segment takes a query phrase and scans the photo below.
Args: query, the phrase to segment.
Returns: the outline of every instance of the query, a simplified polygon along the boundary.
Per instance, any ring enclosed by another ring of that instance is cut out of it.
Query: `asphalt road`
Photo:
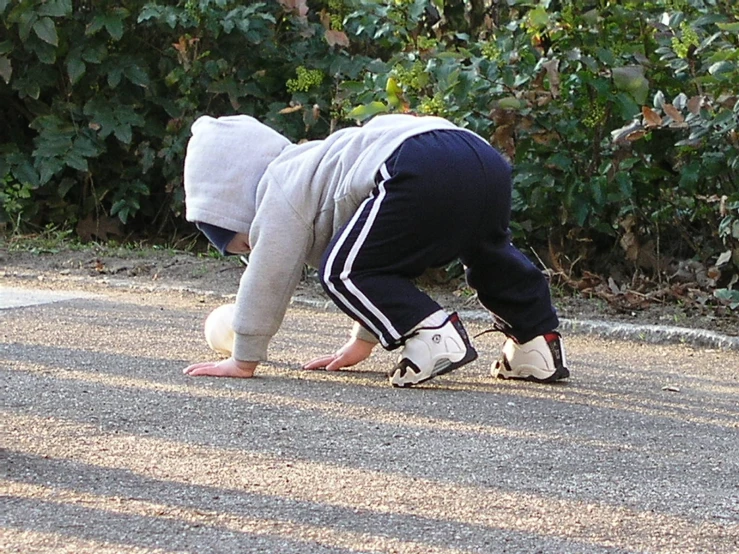
[[[331,373],[300,371],[301,362],[341,346],[349,327],[348,319],[332,310],[293,305],[270,351],[271,359],[252,380],[189,378],[180,373],[187,364],[212,358],[200,331],[204,317],[222,300],[179,292],[102,289],[64,292],[60,298],[40,290],[34,298],[6,287],[0,324],[0,551],[106,553],[134,552],[395,553],[739,553],[739,352],[567,336],[571,381],[553,386],[491,380],[487,372],[503,340],[492,333],[475,340],[482,357],[469,366],[414,390],[393,390],[383,374],[396,354],[381,352],[353,371]],[[484,328],[473,322],[472,334]]]

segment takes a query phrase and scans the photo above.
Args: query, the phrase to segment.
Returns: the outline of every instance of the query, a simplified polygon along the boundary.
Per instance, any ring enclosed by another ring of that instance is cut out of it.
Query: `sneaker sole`
[[[558,367],[550,376],[537,376],[534,372],[541,374],[541,369],[534,367],[525,367],[521,369],[516,373],[508,369],[507,364],[497,361],[491,373],[495,377],[499,379],[504,379],[521,380],[539,383],[552,383],[570,377],[570,372],[566,367],[562,366]]]
[[[396,388],[407,388],[424,383],[434,378],[451,372],[477,359],[478,355],[474,349],[469,349],[467,353],[463,359],[457,362],[452,363],[442,369],[414,382],[400,383],[394,383],[391,376],[390,381],[392,386]]]

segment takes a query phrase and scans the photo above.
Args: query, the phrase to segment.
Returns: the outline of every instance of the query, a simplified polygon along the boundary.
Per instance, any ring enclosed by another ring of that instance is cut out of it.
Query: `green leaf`
[[[18,162],[13,168],[11,172],[14,178],[24,186],[29,186],[32,188],[36,188],[40,185],[38,173],[28,159],[24,159]]]
[[[47,65],[53,65],[56,61],[56,57],[57,49],[48,43],[33,39],[29,41],[29,46],[32,51],[34,51],[40,62]]]
[[[589,204],[580,196],[576,196],[574,200],[573,205],[573,210],[575,218],[575,221],[578,226],[582,227],[587,219],[590,212]]]
[[[60,198],[64,198],[72,188],[76,185],[76,180],[69,178],[62,179],[57,188],[57,193]]]
[[[43,41],[54,46],[58,46],[58,38],[55,24],[51,18],[47,17],[43,17],[35,22],[33,25],[33,29],[36,35]]]
[[[558,152],[549,157],[546,164],[552,166],[564,171],[570,168],[572,164],[571,158],[566,154],[562,152]]]
[[[727,288],[723,289],[718,289],[714,291],[714,296],[719,299],[724,300],[729,302],[729,307],[733,310],[739,308],[739,290],[733,290]]]
[[[18,30],[21,41],[25,43],[28,39],[33,26],[38,20],[38,15],[32,10],[26,7],[26,11],[21,12],[18,16],[18,21],[19,25]],[[14,10],[11,14],[15,12]]]
[[[64,158],[65,165],[74,169],[85,172],[89,171],[87,160],[78,153],[79,152],[71,151]]]
[[[127,125],[119,125],[114,129],[114,134],[119,141],[125,144],[130,144],[132,140],[132,130],[131,126]]]
[[[85,115],[90,117],[91,123],[95,124],[100,127],[98,132],[101,139],[104,139],[112,134],[121,142],[125,144],[130,144],[132,140],[132,126],[143,126],[145,122],[143,118],[134,111],[133,107],[124,105],[116,105],[105,101],[101,99],[93,99],[84,106],[83,111]]]
[[[64,165],[58,157],[47,157],[45,158],[37,157],[35,165],[39,173],[39,180],[41,184],[45,184],[56,174],[63,169]]]
[[[59,17],[67,16],[72,14],[72,0],[48,0],[38,7],[38,14],[42,16]]]
[[[730,23],[716,23],[716,26],[723,31],[739,33],[739,22],[734,22]]]
[[[361,121],[369,118],[377,114],[387,112],[390,108],[385,104],[378,101],[374,101],[368,104],[357,106],[349,113],[347,117]]]
[[[126,199],[120,199],[112,204],[110,214],[114,215],[118,214],[120,221],[125,224],[127,219],[128,214],[127,203]]]
[[[611,50],[604,48],[596,48],[596,54],[599,60],[605,65],[609,67],[614,65],[617,63],[617,59]]]
[[[707,71],[712,75],[718,75],[732,72],[736,70],[736,65],[730,62],[726,61],[723,61],[712,64]]]
[[[85,34],[89,36],[94,35],[104,28],[108,34],[113,40],[117,41],[122,38],[124,29],[123,24],[123,19],[128,15],[128,11],[124,9],[120,9],[110,13],[95,15],[86,29]]]
[[[104,27],[105,23],[105,17],[102,15],[95,15],[90,22],[86,27],[85,31],[85,35],[90,36],[94,35],[98,32]]]
[[[715,118],[711,122],[713,126],[719,126],[730,121],[733,122],[734,116],[733,112],[729,110],[723,110],[717,114]]]
[[[607,187],[607,179],[603,176],[599,176],[591,179],[590,184],[591,193],[595,206],[593,207],[601,207],[604,205],[606,197],[605,191]]]
[[[179,19],[178,13],[174,7],[166,6],[168,7],[159,6],[152,4],[147,4],[141,11],[136,21],[139,23],[153,19],[168,26],[173,29],[177,26]]]
[[[529,11],[527,15],[527,23],[529,27],[538,30],[546,28],[549,22],[549,15],[544,7],[539,6],[534,9]]]
[[[645,104],[649,89],[649,83],[644,74],[644,67],[640,65],[628,66],[613,68],[612,73],[614,85],[617,89],[631,94],[636,102],[640,104]]]
[[[12,65],[10,59],[5,56],[0,56],[0,77],[2,77],[6,84],[9,84],[12,74]]]
[[[125,67],[123,73],[128,79],[128,80],[134,84],[145,88],[149,86],[150,80],[146,71],[136,64],[132,64]]]
[[[108,57],[108,52],[105,44],[99,44],[97,45],[88,47],[83,49],[80,57],[85,61],[94,64],[98,64]]]
[[[80,155],[86,157],[94,157],[100,153],[100,149],[96,143],[90,138],[84,135],[80,135],[75,139],[74,144],[74,150]]]
[[[625,200],[630,199],[633,193],[633,189],[632,180],[628,172],[624,171],[619,171],[615,176],[615,180],[618,186],[621,198]]]
[[[28,79],[23,79],[19,81],[17,78],[14,82],[13,88],[18,91],[21,99],[25,97],[29,97],[35,100],[39,99],[40,93],[40,87],[38,83]]]
[[[122,18],[116,17],[106,17],[105,27],[109,35],[116,41],[120,40],[123,35],[123,23]]]
[[[112,67],[107,76],[107,82],[111,89],[115,89],[118,85],[122,79],[123,71],[120,67]]]
[[[499,108],[509,110],[517,110],[522,108],[526,105],[522,101],[514,97],[506,97],[498,100],[497,104]]]
[[[86,71],[86,65],[82,59],[76,57],[74,58],[68,58],[67,63],[67,71],[71,85],[77,83],[82,76]]]
[[[10,1],[11,0],[0,0],[0,14],[2,14],[6,9]]]

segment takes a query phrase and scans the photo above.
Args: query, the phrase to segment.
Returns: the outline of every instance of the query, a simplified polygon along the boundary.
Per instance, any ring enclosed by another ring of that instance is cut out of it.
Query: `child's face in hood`
[[[250,116],[239,115],[216,118],[205,116],[199,118],[192,126],[192,136],[188,144],[184,170],[184,179],[186,198],[186,220],[193,222],[202,222],[248,235],[255,213],[256,189],[269,164],[290,144],[290,140]]]

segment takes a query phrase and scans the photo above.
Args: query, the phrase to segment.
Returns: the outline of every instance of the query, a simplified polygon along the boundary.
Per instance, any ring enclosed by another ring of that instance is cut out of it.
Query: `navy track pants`
[[[522,343],[556,328],[559,322],[551,302],[549,286],[542,272],[511,244],[509,227],[511,200],[511,168],[495,149],[480,139],[463,131],[443,130],[425,133],[404,141],[379,170],[373,192],[359,207],[351,220],[333,238],[322,260],[320,274],[324,289],[341,310],[375,335],[385,348],[392,349],[403,344],[405,337],[420,321],[442,308],[414,285],[413,280],[429,268],[442,266],[458,258],[465,265],[468,284],[477,291],[480,302],[495,315],[499,328]]]

